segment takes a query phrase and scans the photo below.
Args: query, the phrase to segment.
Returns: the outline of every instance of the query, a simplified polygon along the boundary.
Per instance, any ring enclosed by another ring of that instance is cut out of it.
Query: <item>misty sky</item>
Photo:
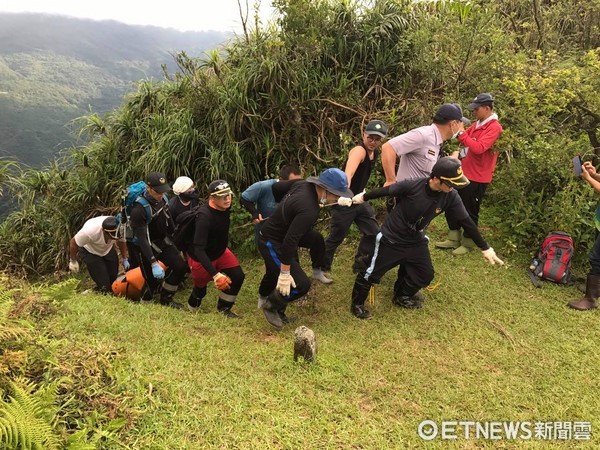
[[[212,30],[241,32],[241,24],[238,4],[237,0],[170,0],[158,3],[147,0],[103,0],[99,2],[95,2],[84,0],[0,0],[0,12],[38,12],[101,20],[111,19],[129,24],[140,25],[152,25],[185,31],[192,30],[199,31]],[[265,23],[272,17],[271,0],[260,0],[260,18]],[[250,17],[254,16],[253,4],[256,0],[247,0]],[[240,0],[245,11],[246,5],[246,0]]]

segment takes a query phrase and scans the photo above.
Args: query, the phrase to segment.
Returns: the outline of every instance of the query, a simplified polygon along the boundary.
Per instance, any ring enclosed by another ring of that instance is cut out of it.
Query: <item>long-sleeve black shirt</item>
[[[192,258],[200,263],[211,276],[215,276],[218,272],[212,263],[224,253],[228,245],[228,241],[230,222],[230,209],[223,211],[219,211],[206,204],[201,206],[196,217],[195,226],[195,230],[192,249],[189,253]]]
[[[154,200],[146,191],[142,196],[150,203],[152,218],[149,224],[147,220],[146,208],[141,204],[137,202],[132,206],[130,215],[131,225],[134,235],[138,239],[138,244],[144,257],[151,261],[154,257],[151,244],[156,243],[160,248],[164,243],[165,237],[172,235],[174,226],[168,212],[168,208],[166,202],[162,199],[158,201]]]
[[[319,203],[314,185],[303,180],[294,180],[293,185],[278,205],[274,213],[263,225],[261,233],[266,239],[282,244],[280,258],[283,264],[290,264],[297,252],[299,240],[313,227],[318,218],[320,210]],[[275,186],[287,182],[278,182]]]
[[[396,207],[389,213],[381,228],[382,235],[390,242],[405,245],[413,245],[426,239],[425,231],[430,222],[443,212],[448,215],[461,225],[481,250],[485,250],[490,247],[483,238],[475,224],[468,214],[458,193],[454,190],[447,193],[440,191],[433,191],[428,184],[429,178],[419,178],[400,182],[367,192],[364,197],[365,201],[376,198],[387,196],[396,197],[397,201]]]

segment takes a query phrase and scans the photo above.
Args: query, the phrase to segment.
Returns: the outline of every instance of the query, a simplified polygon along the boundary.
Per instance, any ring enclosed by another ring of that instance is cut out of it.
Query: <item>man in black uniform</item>
[[[229,318],[238,318],[238,315],[231,311],[244,280],[245,276],[236,257],[227,247],[229,235],[231,199],[232,194],[229,184],[223,180],[215,180],[208,186],[209,198],[208,203],[200,207],[195,220],[195,229],[192,248],[187,250],[188,254],[188,261],[194,286],[188,301],[188,309],[193,312],[197,312],[206,293],[206,286],[212,279],[220,292],[217,305],[218,311]]]
[[[172,189],[175,196],[169,200],[169,212],[174,222],[177,223],[177,217],[184,212],[192,209],[198,205],[199,201],[198,202],[199,196],[196,187],[192,179],[186,176],[180,176],[174,181]]]
[[[145,282],[142,294],[142,301],[151,302],[154,294],[160,286],[160,280],[163,280],[160,298],[160,304],[181,309],[181,305],[172,301],[179,285],[187,271],[187,267],[178,250],[172,243],[171,238],[174,227],[164,195],[170,188],[163,173],[155,172],[148,175],[146,179],[146,189],[142,196],[150,206],[151,217],[147,217],[147,209],[137,200],[131,208],[130,220],[134,238],[134,242],[128,242],[128,250],[134,267],[140,266]],[[166,273],[157,260],[165,264],[168,268]]]
[[[321,206],[337,204],[339,197],[352,196],[345,173],[337,168],[324,170],[319,177],[310,177],[306,180],[297,180],[276,183],[273,187],[281,188],[293,183],[288,192],[279,203],[274,213],[262,228],[258,243],[258,248],[265,262],[266,271],[259,288],[259,295],[264,301],[262,308],[268,322],[277,329],[281,328],[288,319],[284,313],[289,302],[306,294],[312,283],[302,269],[298,260],[298,248],[300,240],[310,231],[317,220]],[[338,204],[352,205],[350,198],[345,198],[345,202]],[[279,198],[274,189],[275,199]]]
[[[366,126],[363,132],[361,143],[357,145],[350,151],[345,166],[345,172],[349,182],[351,191],[357,194],[364,191],[372,171],[377,161],[379,153],[379,148],[387,134],[387,127],[381,120],[371,120]],[[354,221],[364,236],[375,236],[379,231],[379,226],[376,219],[374,210],[367,201],[359,205],[354,205],[349,208],[336,205],[331,208],[330,233],[325,242],[325,253],[323,271],[330,272],[335,252],[344,239],[350,227]]]
[[[357,318],[364,319],[371,318],[371,313],[363,306],[373,284],[378,283],[383,275],[392,268],[399,266],[397,279],[394,286],[393,304],[407,308],[421,308],[425,297],[418,291],[430,284],[434,276],[434,270],[431,260],[428,245],[429,240],[425,234],[426,228],[433,219],[443,212],[450,216],[466,230],[483,253],[484,258],[492,264],[504,264],[486,242],[467,212],[459,196],[455,190],[468,185],[469,181],[462,173],[460,160],[449,157],[442,157],[433,167],[430,177],[403,181],[365,193],[356,194],[352,201],[358,205],[367,200],[387,196],[396,197],[397,205],[387,217],[366,260],[366,268],[358,273],[352,293],[351,311]]]

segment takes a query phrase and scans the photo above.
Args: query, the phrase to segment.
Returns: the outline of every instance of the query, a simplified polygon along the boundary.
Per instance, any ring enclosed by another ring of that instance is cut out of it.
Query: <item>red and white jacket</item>
[[[494,147],[496,142],[503,130],[499,122],[497,114],[492,114],[489,118],[482,122],[479,121],[473,124],[463,133],[457,138],[462,146],[468,149],[465,157],[461,159],[463,172],[466,177],[471,181],[482,183],[491,183],[497,159],[498,153]]]

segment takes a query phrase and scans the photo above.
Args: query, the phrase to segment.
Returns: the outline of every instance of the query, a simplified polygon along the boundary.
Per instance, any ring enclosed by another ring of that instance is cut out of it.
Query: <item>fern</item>
[[[25,321],[12,319],[9,314],[14,303],[10,291],[0,291],[0,342],[10,339],[14,339],[26,333],[29,328],[31,328],[31,324]]]
[[[52,410],[52,404],[56,394],[56,386],[52,385],[34,392],[36,386],[31,382],[24,382],[22,387],[15,382],[10,382],[12,394],[7,401],[0,399],[0,444],[4,444],[11,448],[36,449],[51,449],[58,448],[59,442],[51,424],[55,414]]]

